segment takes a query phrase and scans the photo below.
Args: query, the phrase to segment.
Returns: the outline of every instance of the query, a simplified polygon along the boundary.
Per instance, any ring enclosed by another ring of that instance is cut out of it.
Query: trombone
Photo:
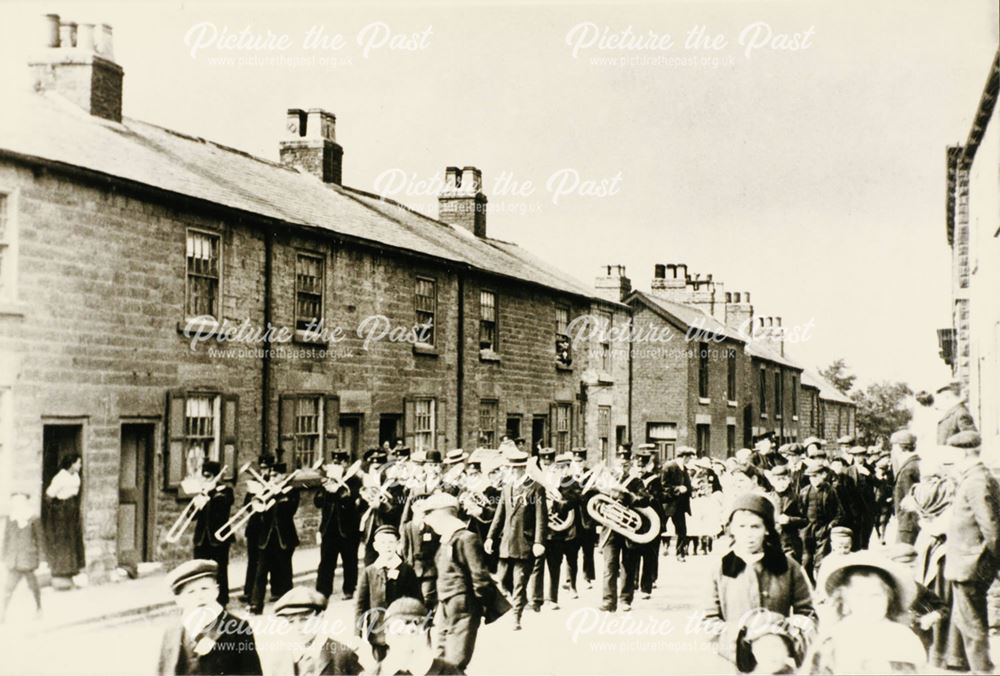
[[[207,495],[210,490],[216,486],[220,478],[224,475],[229,466],[224,466],[218,474],[213,478],[203,482],[203,486],[198,493],[194,494],[170,529],[164,537],[164,540],[169,543],[176,543],[194,520],[202,507],[196,506],[195,497]]]
[[[298,468],[278,482],[265,480],[261,474],[253,468],[250,463],[246,463],[239,472],[249,472],[256,481],[260,484],[260,488],[256,495],[215,532],[215,537],[221,541],[225,541],[234,535],[237,530],[245,525],[256,511],[254,502],[258,501],[263,504],[263,511],[269,510],[276,504],[277,496],[286,491],[299,473]],[[323,462],[320,460],[316,467]]]

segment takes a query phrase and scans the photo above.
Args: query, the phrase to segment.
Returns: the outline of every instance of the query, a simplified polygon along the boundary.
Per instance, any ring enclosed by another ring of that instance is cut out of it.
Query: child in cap
[[[10,511],[6,526],[3,545],[3,558],[7,570],[7,574],[0,613],[0,622],[4,622],[8,604],[19,582],[23,578],[31,591],[36,605],[36,618],[40,618],[42,611],[40,591],[35,571],[39,566],[41,553],[43,549],[43,536],[40,521],[31,508],[30,497],[27,493],[18,492],[11,494]]]
[[[854,534],[852,529],[842,526],[838,526],[831,529],[830,534],[830,551],[824,558],[820,565],[817,577],[817,593],[822,598],[824,591],[824,583],[829,571],[836,567],[842,558],[850,554],[852,550]]]
[[[839,560],[826,577],[824,587],[836,614],[836,620],[815,643],[804,667],[810,674],[884,674],[921,672],[926,664],[926,653],[918,637],[901,621],[915,598],[916,588],[909,571],[876,552],[867,550],[850,554]]]
[[[279,653],[280,657],[275,673],[304,675],[331,674],[351,676],[363,673],[363,668],[356,652],[350,647],[329,636],[329,629],[324,622],[324,615],[327,605],[327,596],[309,587],[298,586],[284,594],[275,604],[274,612],[285,624],[280,628],[282,640]]]
[[[455,675],[464,673],[462,669],[438,656],[437,651],[432,647],[429,626],[429,612],[419,599],[407,597],[396,599],[386,610],[384,619],[387,653],[385,659],[371,672],[377,676],[392,676],[401,675],[420,676]]]
[[[356,629],[361,636],[367,639],[377,660],[381,660],[385,656],[384,624],[382,617],[386,608],[396,599],[404,597],[421,598],[421,585],[413,568],[399,555],[399,543],[396,528],[390,525],[381,525],[374,533],[373,546],[378,555],[375,561],[364,569],[359,581],[355,610]]]
[[[263,674],[253,632],[249,623],[227,612],[218,602],[218,564],[213,560],[193,559],[178,566],[166,576],[176,602],[183,612],[181,621],[167,630],[162,640],[158,674]]]

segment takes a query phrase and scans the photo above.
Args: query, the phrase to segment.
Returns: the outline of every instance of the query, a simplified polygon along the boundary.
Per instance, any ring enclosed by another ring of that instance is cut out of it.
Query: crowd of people
[[[768,434],[723,461],[681,446],[663,463],[654,445],[620,446],[608,461],[588,464],[586,448],[560,453],[540,446],[529,453],[521,440],[506,439],[495,449],[412,452],[403,445],[369,449],[359,461],[335,451],[313,481],[309,472],[289,471],[278,453],[261,455],[241,508],[217,463],[204,461],[201,485],[192,499],[193,558],[172,571],[169,580],[184,621],[165,635],[159,665],[161,673],[463,674],[474,654],[480,627],[504,617],[511,631],[520,631],[527,613],[559,608],[560,596],[599,586],[602,612],[627,612],[653,595],[663,557],[712,556],[700,628],[740,673],[898,673],[934,668],[992,673],[986,596],[1000,566],[1000,486],[979,458],[980,437],[953,384],[932,395],[920,394],[910,427],[892,434],[889,444],[857,445],[847,436],[830,448],[819,438],[779,444]],[[310,498],[319,510],[320,561],[314,588],[293,586],[292,556],[299,542],[295,519],[301,500]],[[19,517],[8,521],[4,555],[10,571],[6,599],[22,576],[36,592],[34,577],[19,573],[37,565],[38,525]],[[248,558],[241,602],[251,616],[264,614],[267,591],[275,602],[269,614],[254,620],[230,608],[229,553],[236,529],[245,527]],[[341,569],[339,596],[354,606],[351,640],[326,632],[323,620]],[[253,630],[273,619],[284,629],[282,649],[263,656]]]

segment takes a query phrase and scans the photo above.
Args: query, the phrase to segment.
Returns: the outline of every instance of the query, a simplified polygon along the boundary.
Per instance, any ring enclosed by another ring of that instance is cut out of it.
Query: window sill
[[[555,363],[555,367],[557,371],[566,372],[572,372],[573,368],[571,364],[567,364],[556,361]]]
[[[425,344],[415,343],[412,348],[413,354],[418,355],[432,357],[438,357],[439,354],[434,346]]]
[[[761,413],[760,416],[760,418],[764,420],[768,419],[768,414],[766,413]]]
[[[793,415],[792,417],[792,421],[797,422],[798,422],[799,418],[797,415]]]
[[[25,303],[14,301],[0,301],[0,316],[15,317],[23,318],[27,313],[28,305]]]
[[[296,330],[293,336],[293,343],[325,347],[327,345],[327,341],[322,336],[322,335],[312,331]]]
[[[738,401],[732,400],[727,400],[727,406],[731,408],[737,408],[738,406]]]
[[[177,323],[177,332],[188,338],[206,338],[217,337],[221,328],[221,324],[218,320],[199,317],[193,317]]]
[[[614,383],[614,379],[611,375],[604,371],[600,371],[598,375],[598,384],[613,385]]]
[[[707,405],[711,403],[711,399],[709,398],[703,397],[699,397],[698,399],[698,403],[703,405]]]
[[[491,349],[480,349],[479,355],[480,361],[485,362],[500,363],[501,359],[500,355]]]
[[[775,418],[775,420],[783,420],[782,415],[776,415]]]

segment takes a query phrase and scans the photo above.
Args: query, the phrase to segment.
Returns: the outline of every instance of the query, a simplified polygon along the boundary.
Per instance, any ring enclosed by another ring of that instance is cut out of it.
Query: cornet
[[[224,466],[216,476],[206,481],[200,491],[193,496],[170,529],[164,537],[164,541],[171,543],[177,542],[200,511],[202,507],[196,506],[195,498],[199,496],[206,496],[217,484],[220,478],[224,475],[229,466]]]

